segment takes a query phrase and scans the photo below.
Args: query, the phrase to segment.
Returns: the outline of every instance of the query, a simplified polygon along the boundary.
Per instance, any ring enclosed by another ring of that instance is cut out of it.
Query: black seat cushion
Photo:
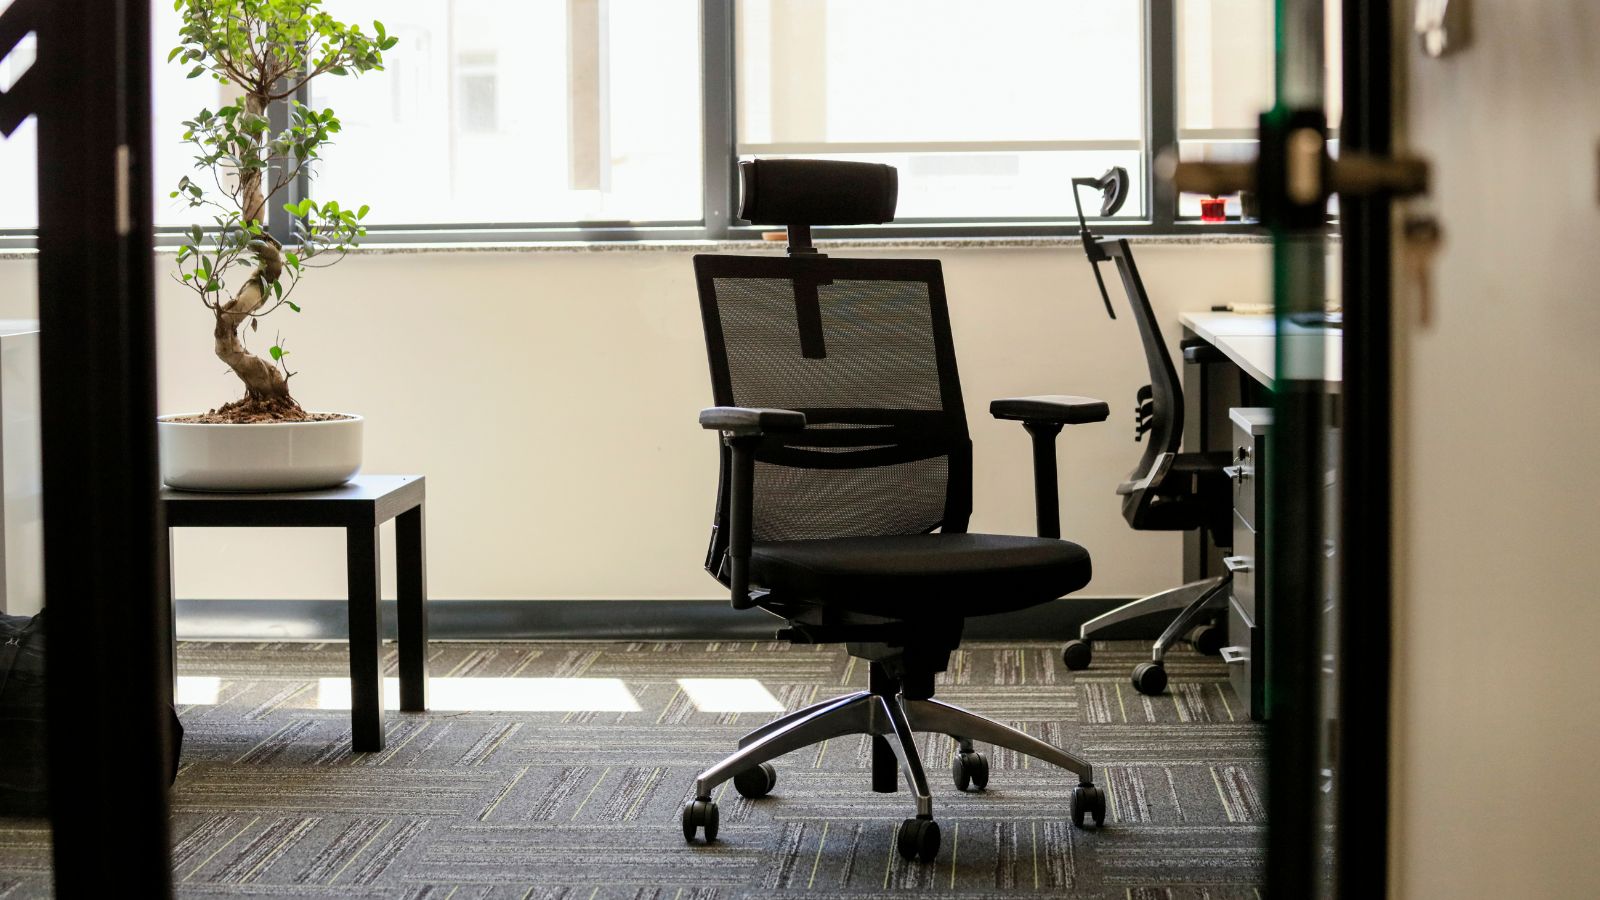
[[[893,618],[950,615],[967,617],[1007,612],[1050,601],[1085,587],[1091,578],[1090,556],[1084,548],[1066,541],[1020,536],[943,533],[754,543],[751,560],[752,579],[786,601],[814,603]]]

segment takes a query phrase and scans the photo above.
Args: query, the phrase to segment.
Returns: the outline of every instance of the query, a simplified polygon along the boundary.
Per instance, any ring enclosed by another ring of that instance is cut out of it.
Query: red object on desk
[[[1226,222],[1226,200],[1218,197],[1211,197],[1200,200],[1201,214],[1201,220],[1205,222]]]

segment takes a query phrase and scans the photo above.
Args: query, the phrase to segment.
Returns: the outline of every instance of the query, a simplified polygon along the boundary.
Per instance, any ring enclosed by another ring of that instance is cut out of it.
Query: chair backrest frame
[[[756,540],[776,540],[966,530],[971,510],[971,447],[939,261],[839,258],[810,254],[792,257],[699,255],[694,260],[715,405],[789,408],[807,414],[805,431],[767,440],[757,452]],[[905,510],[792,508],[821,505],[824,500],[874,502],[863,484],[895,486],[897,471],[903,486],[912,475],[921,494],[905,497]],[[722,579],[730,498],[730,452],[723,446],[716,512],[706,565]],[[837,486],[786,493],[777,487],[762,491],[763,469],[771,486],[790,476]],[[869,471],[872,477],[850,482],[850,473]],[[942,470],[943,485],[926,484]],[[839,533],[827,533],[837,517]],[[913,348],[898,347],[900,337]]]
[[[1099,239],[1099,247],[1115,263],[1139,332],[1150,378],[1151,412],[1145,450],[1138,465],[1130,475],[1129,482],[1147,478],[1156,468],[1162,454],[1176,454],[1181,444],[1184,425],[1184,400],[1180,378],[1163,336],[1148,295],[1138,271],[1129,242],[1122,238]]]

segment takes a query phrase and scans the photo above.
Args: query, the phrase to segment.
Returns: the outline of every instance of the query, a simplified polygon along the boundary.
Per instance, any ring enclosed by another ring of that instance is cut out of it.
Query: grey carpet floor
[[[181,896],[603,900],[728,900],[746,897],[868,898],[906,895],[1096,897],[1160,900],[1256,898],[1263,860],[1263,731],[1247,720],[1219,662],[1184,649],[1169,657],[1170,692],[1154,699],[1134,692],[1126,676],[1147,645],[1121,642],[1098,644],[1094,669],[1069,674],[1052,643],[971,644],[959,651],[937,694],[1087,756],[1109,798],[1106,826],[1078,832],[1066,817],[1072,775],[992,747],[987,792],[960,794],[949,781],[950,739],[927,735],[922,744],[945,842],[935,863],[907,863],[894,852],[895,828],[914,811],[908,795],[869,792],[866,738],[838,739],[779,760],[779,784],[771,797],[750,802],[728,788],[720,796],[721,840],[710,847],[684,844],[677,817],[696,773],[735,746],[737,736],[786,709],[863,687],[867,671],[838,648],[742,643],[437,643],[431,649],[431,712],[387,715],[387,749],[377,754],[351,754],[345,648],[338,644],[182,644],[184,762],[173,795],[174,876]],[[49,833],[44,823],[0,819],[0,898],[48,896]]]

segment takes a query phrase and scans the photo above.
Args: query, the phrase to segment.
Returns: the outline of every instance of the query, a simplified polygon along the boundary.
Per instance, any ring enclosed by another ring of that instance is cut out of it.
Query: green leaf
[[[192,79],[197,77],[204,73],[205,68],[202,64],[194,67],[187,76],[188,79]]]
[[[285,301],[287,306],[296,313],[301,313],[301,307],[291,301]]]
[[[296,269],[300,269],[301,262],[299,256],[293,252],[288,252],[285,254],[287,262],[290,266]]]
[[[370,210],[370,205],[362,205],[356,215],[356,219],[364,219]]]
[[[275,361],[281,360],[284,354],[284,352],[280,346],[274,345],[269,348],[269,353]]]

